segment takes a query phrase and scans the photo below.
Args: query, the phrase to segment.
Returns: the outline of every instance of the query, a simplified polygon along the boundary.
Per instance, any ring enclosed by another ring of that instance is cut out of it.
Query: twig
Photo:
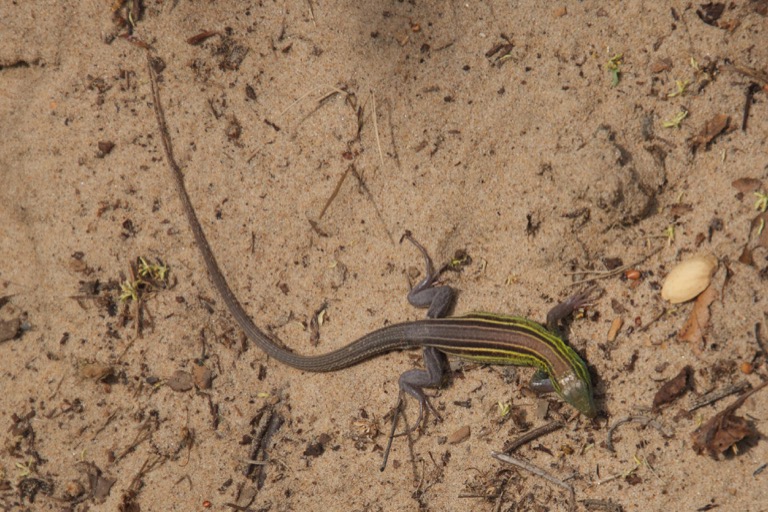
[[[609,500],[586,499],[580,502],[587,508],[590,509],[599,509],[604,510],[610,512],[621,512],[624,510],[620,504],[614,503]]]
[[[402,409],[403,403],[402,396],[399,396],[398,401],[393,416],[391,430],[385,450],[382,459],[382,463],[380,467],[380,471],[383,472],[386,468],[393,441],[395,434],[397,423],[399,418],[402,413]]]
[[[312,0],[307,0],[307,1],[309,8],[312,22],[315,27],[317,26],[316,23],[314,11],[313,7]]]
[[[297,98],[297,99],[277,115],[276,119],[280,119],[280,118],[297,104],[305,98],[323,87],[323,85],[318,85]]]
[[[575,286],[596,281],[602,279],[606,279],[621,273],[630,268],[637,266],[662,250],[665,246],[661,246],[647,254],[638,260],[626,265],[621,266],[611,270],[586,270],[567,272],[566,275],[585,275],[594,274],[595,276],[570,283],[570,286]]]
[[[702,397],[691,405],[687,412],[691,412],[702,407],[709,405],[726,397],[740,392],[750,386],[749,381],[743,381],[727,386],[719,390],[714,391],[702,396]]]
[[[398,169],[402,175],[402,163],[401,163],[397,146],[397,140],[395,134],[394,125],[392,121],[392,106],[391,102],[387,101],[386,104],[388,111],[388,115],[387,117],[389,125],[390,131],[390,136],[393,155],[395,161]]]
[[[746,131],[749,116],[753,100],[753,97],[755,93],[761,90],[761,87],[757,83],[753,82],[747,87],[745,94],[745,101],[743,109],[742,121],[741,128],[742,131]]]
[[[322,218],[331,204],[337,196],[343,183],[350,172],[352,165],[350,165],[344,172],[341,177],[337,182],[336,186],[327,200],[320,213],[317,220],[323,219]]]
[[[761,325],[758,321],[754,327],[755,340],[759,347],[761,352],[764,357],[768,358],[768,351],[763,340],[760,331]]]
[[[575,510],[575,492],[573,486],[553,476],[541,469],[521,459],[501,452],[491,451],[491,455],[498,460],[511,464],[547,480],[547,481],[564,489],[569,492],[569,505],[571,510]]]
[[[377,144],[378,152],[380,160],[381,168],[383,169],[385,164],[384,163],[383,154],[381,146],[380,139],[377,122],[377,118],[376,99],[375,95],[372,91],[372,118],[375,136]]]
[[[374,198],[363,178],[354,166],[350,168],[352,173],[358,181],[359,185],[365,193],[372,205],[379,220],[384,228],[391,243],[395,246],[395,242],[393,237]]]
[[[338,88],[333,86],[325,86],[321,84],[309,90],[300,96],[289,105],[282,111],[277,115],[275,119],[280,119],[290,110],[296,105],[310,95],[323,88],[329,89],[331,90],[318,100],[318,103],[321,103],[325,100],[332,95],[337,94],[348,95],[349,93]]]
[[[111,413],[102,426],[98,429],[96,431],[91,438],[91,441],[94,441],[100,434],[102,432],[106,429],[117,416],[118,414],[122,412],[122,408],[118,407],[116,410]]]
[[[644,332],[650,328],[653,324],[657,322],[667,314],[667,309],[663,308],[661,312],[655,317],[639,328],[638,327],[637,332]]]
[[[665,438],[671,438],[673,434],[666,432],[663,426],[657,421],[652,418],[645,416],[627,416],[616,421],[608,430],[606,442],[606,447],[609,451],[614,452],[614,449],[612,440],[615,429],[621,425],[632,422],[640,423],[644,427],[650,426],[655,428]]]
[[[558,430],[564,426],[564,423],[557,420],[543,426],[528,432],[509,444],[507,447],[506,445],[503,453],[510,454],[521,446],[530,442],[537,438]]]

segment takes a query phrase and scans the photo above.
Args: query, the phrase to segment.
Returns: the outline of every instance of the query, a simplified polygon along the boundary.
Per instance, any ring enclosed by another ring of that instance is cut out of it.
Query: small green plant
[[[766,212],[768,208],[768,193],[764,193],[759,191],[753,193],[757,198],[754,206],[755,210],[762,212]]]
[[[138,302],[144,294],[153,290],[167,287],[167,282],[169,269],[166,265],[159,261],[156,263],[148,263],[145,258],[139,257],[136,264],[131,266],[131,277],[127,279],[120,284],[120,300],[124,302],[129,301]]]
[[[676,80],[676,89],[674,92],[667,94],[667,98],[671,98],[684,95],[687,90],[687,88],[690,84],[690,80]]]
[[[675,239],[676,232],[675,230],[675,226],[673,225],[669,225],[664,231],[664,236],[667,240],[668,247],[669,246],[671,246]]]
[[[606,68],[610,73],[612,78],[611,82],[611,86],[615,87],[619,84],[621,76],[621,66],[623,63],[623,53],[620,53],[613,56],[606,64]]]
[[[682,121],[688,116],[688,111],[683,110],[676,114],[670,119],[661,123],[664,128],[680,128]]]

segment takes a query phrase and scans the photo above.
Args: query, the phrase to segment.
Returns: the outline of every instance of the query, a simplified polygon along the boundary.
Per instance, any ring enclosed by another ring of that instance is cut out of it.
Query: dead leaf
[[[19,334],[21,322],[19,317],[8,320],[0,320],[0,343],[10,340],[14,338]]]
[[[727,128],[730,120],[730,117],[724,114],[718,114],[705,123],[703,127],[697,135],[691,139],[690,144],[692,150],[695,151],[700,146],[707,146],[711,143],[713,139]]]
[[[653,402],[653,409],[656,410],[662,405],[667,404],[672,402],[681,396],[690,388],[692,372],[691,366],[685,366],[676,376],[663,384],[654,397]]]
[[[740,26],[741,22],[739,19],[732,18],[734,19],[726,19],[722,20],[717,23],[717,27],[732,33]]]
[[[710,285],[697,297],[695,301],[689,317],[678,335],[679,340],[692,343],[694,351],[698,353],[701,349],[705,340],[704,334],[709,324],[710,316],[709,307],[715,299],[717,295],[712,285]]]
[[[190,45],[198,45],[202,43],[209,38],[214,36],[219,33],[216,31],[203,31],[189,38],[185,41]]]
[[[762,184],[761,180],[754,178],[744,177],[736,179],[732,182],[732,186],[738,191],[743,194],[749,194],[758,190],[762,188]]]
[[[700,455],[706,452],[715,459],[743,439],[756,433],[753,427],[742,417],[734,416],[734,412],[753,394],[765,387],[768,383],[768,381],[741,396],[736,401],[700,427],[692,434],[693,446],[694,451]]]
[[[111,488],[117,480],[114,478],[109,478],[102,476],[102,470],[94,464],[89,462],[82,462],[77,464],[77,468],[79,471],[87,476],[91,495],[96,503],[103,503],[109,495]]]
[[[193,376],[195,385],[200,389],[207,389],[211,388],[212,382],[212,374],[211,370],[204,366],[197,364],[193,366],[192,371]]]
[[[96,381],[100,381],[114,374],[114,368],[108,364],[97,362],[86,362],[79,365],[78,370],[78,375],[82,378]]]
[[[725,3],[716,2],[708,2],[700,5],[700,9],[696,9],[696,13],[701,20],[705,23],[712,26],[717,26],[717,22],[722,15],[725,9]]]
[[[753,256],[752,251],[747,245],[745,245],[741,254],[738,259],[739,262],[746,265],[753,266],[755,264]]]
[[[465,425],[452,433],[448,436],[447,441],[450,444],[457,444],[469,438],[470,434],[470,427]]]
[[[661,58],[654,61],[651,65],[650,69],[652,73],[656,74],[661,72],[670,70],[673,65],[671,58]]]

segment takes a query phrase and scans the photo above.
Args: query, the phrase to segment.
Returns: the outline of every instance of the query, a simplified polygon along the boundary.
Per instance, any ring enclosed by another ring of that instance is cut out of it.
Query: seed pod
[[[717,258],[710,254],[693,256],[682,262],[672,269],[666,278],[661,293],[663,298],[673,304],[685,302],[694,298],[708,287],[718,263]]]

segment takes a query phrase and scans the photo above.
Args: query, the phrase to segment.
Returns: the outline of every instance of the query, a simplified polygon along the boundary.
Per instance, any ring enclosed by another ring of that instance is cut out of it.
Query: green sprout
[[[147,277],[155,281],[163,282],[166,281],[168,271],[168,267],[160,262],[156,264],[149,264],[143,257],[139,257],[138,272],[141,277]]]
[[[120,286],[121,293],[120,294],[120,301],[125,302],[130,300],[135,301],[139,301],[139,289],[140,281],[138,280],[133,281],[127,278]]]
[[[754,205],[755,210],[762,212],[766,212],[768,208],[768,193],[758,192],[754,192],[754,194],[757,198],[757,199]]]
[[[671,246],[675,239],[675,226],[673,225],[669,225],[664,231],[664,236],[667,240],[668,246]]]
[[[675,91],[666,95],[669,98],[671,98],[684,95],[687,89],[690,84],[690,80],[676,80],[676,91]]]
[[[511,409],[511,405],[507,402],[502,402],[500,401],[496,404],[498,405],[499,413],[502,418],[504,418],[509,415]]]
[[[662,122],[662,126],[665,128],[679,128],[682,122],[688,115],[688,111],[682,110],[676,114],[669,120]]]
[[[142,257],[138,257],[136,266],[131,265],[130,277],[120,284],[120,300],[124,302],[129,301],[138,302],[143,295],[157,288],[166,288],[169,268],[161,262],[152,264]]]
[[[611,84],[612,87],[615,87],[619,84],[621,75],[621,66],[623,62],[623,53],[620,53],[613,56],[606,64],[606,68],[611,74],[612,79]]]
[[[19,471],[19,477],[23,478],[27,477],[33,473],[34,469],[34,461],[27,461],[23,463],[19,462],[15,462],[15,466]]]
[[[454,254],[445,268],[451,270],[456,271],[460,271],[464,267],[472,263],[471,257],[469,255],[466,251],[460,250]]]

